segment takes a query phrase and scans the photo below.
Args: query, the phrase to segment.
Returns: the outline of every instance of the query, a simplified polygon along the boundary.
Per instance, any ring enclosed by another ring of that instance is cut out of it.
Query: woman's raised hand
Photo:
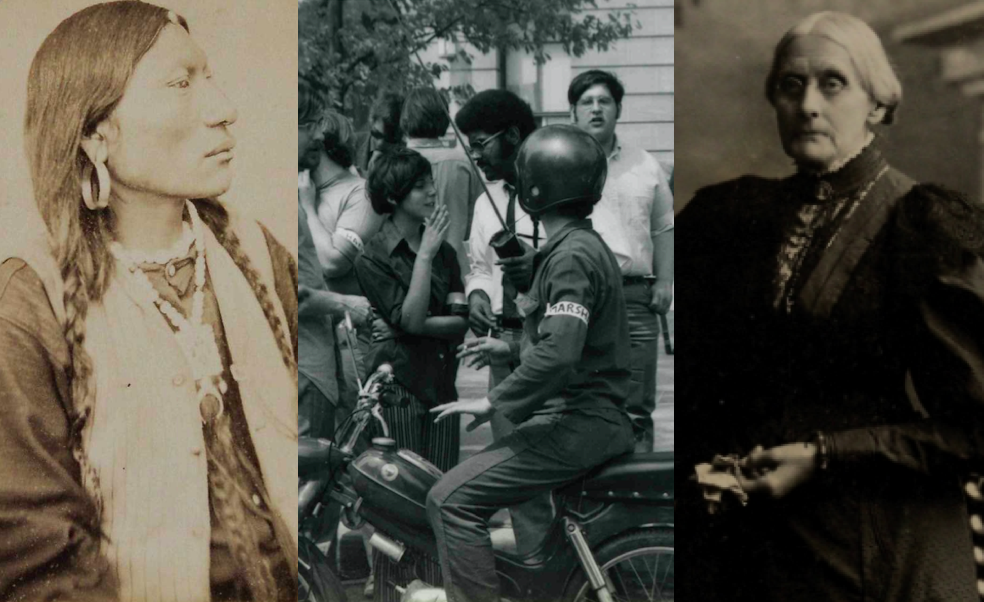
[[[450,222],[448,210],[445,205],[439,204],[430,216],[424,220],[425,230],[420,244],[419,253],[420,254],[433,258],[436,254],[441,244],[445,239],[447,234]]]

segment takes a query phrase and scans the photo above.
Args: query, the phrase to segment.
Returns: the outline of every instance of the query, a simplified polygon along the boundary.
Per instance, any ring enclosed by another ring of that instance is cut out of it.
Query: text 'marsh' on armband
[[[587,309],[578,303],[567,301],[561,301],[552,305],[547,304],[544,317],[557,316],[570,316],[580,319],[585,325],[589,324],[590,313]]]

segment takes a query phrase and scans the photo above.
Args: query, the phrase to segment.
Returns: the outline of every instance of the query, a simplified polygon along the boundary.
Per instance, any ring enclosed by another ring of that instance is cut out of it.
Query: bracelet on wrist
[[[817,431],[815,435],[814,441],[817,447],[817,452],[816,459],[817,467],[821,470],[826,470],[829,464],[828,443],[826,436],[822,431]]]

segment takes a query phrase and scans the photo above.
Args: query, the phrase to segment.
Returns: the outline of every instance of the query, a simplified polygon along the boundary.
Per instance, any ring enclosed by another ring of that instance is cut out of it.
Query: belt
[[[497,314],[496,319],[497,327],[499,328],[515,330],[522,330],[524,327],[524,322],[523,318],[517,317],[505,317]]]
[[[625,286],[641,284],[651,284],[656,281],[656,276],[624,276],[623,279],[623,285]]]

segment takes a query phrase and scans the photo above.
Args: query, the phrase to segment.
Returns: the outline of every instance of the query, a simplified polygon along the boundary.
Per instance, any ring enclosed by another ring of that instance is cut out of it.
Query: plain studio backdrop
[[[165,0],[154,3],[183,15],[188,22],[193,39],[206,53],[216,81],[238,110],[238,121],[230,128],[236,139],[233,186],[222,198],[229,205],[261,220],[287,248],[296,255],[297,241],[295,197],[297,178],[295,169],[296,143],[297,0]],[[32,58],[47,35],[64,19],[83,8],[99,3],[89,0],[3,0],[0,4],[0,182],[0,203],[34,203],[23,139],[23,123],[26,99],[26,84]],[[22,225],[5,223],[0,224],[0,235],[9,228],[16,228]]]

